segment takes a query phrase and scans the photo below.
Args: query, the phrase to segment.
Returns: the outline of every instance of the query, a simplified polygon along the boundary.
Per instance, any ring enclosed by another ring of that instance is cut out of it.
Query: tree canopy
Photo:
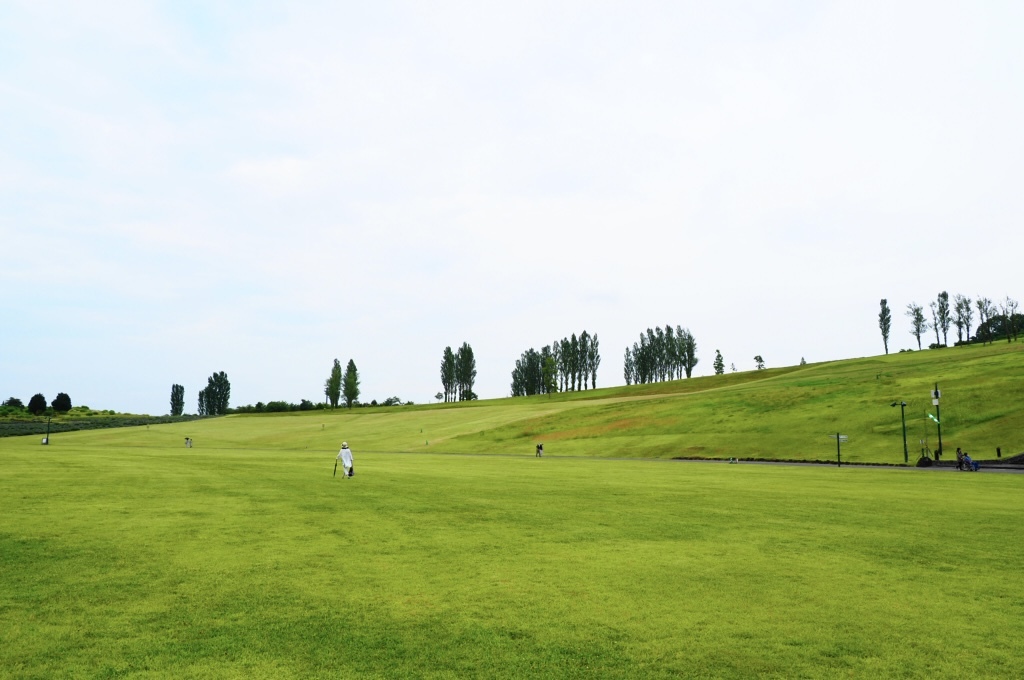
[[[55,412],[62,413],[66,413],[71,410],[72,406],[71,400],[68,394],[60,392],[51,403],[51,406]]]
[[[40,415],[47,409],[47,402],[45,397],[42,393],[37,393],[30,398],[27,408],[28,411],[34,415]]]

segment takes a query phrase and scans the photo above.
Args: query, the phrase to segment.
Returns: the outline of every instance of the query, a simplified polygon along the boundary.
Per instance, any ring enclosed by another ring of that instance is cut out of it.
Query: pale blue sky
[[[877,301],[886,296],[894,310],[893,350],[915,344],[902,311],[911,300],[925,305],[940,291],[1020,299],[1024,95],[1024,13],[1018,3],[869,2],[707,3],[83,3],[14,1],[0,5],[0,376],[0,398],[67,391],[76,405],[165,414],[173,382],[185,385],[187,411],[213,371],[229,373],[233,404],[320,398],[333,359],[357,361],[365,398],[433,399],[442,349],[468,341],[477,353],[480,397],[505,396],[520,352],[585,329],[601,338],[600,386],[622,384],[622,350],[650,325],[684,325],[698,340],[698,374],[710,373],[715,348],[744,371],[758,353],[772,366],[882,353]]]

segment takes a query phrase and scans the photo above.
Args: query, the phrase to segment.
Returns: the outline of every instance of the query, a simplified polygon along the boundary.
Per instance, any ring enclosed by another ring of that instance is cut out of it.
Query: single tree
[[[765,364],[763,358],[759,355],[754,356],[755,365],[757,370],[765,370]]]
[[[47,406],[46,398],[40,393],[36,393],[29,401],[27,409],[30,413],[37,416],[41,414],[46,410]]]
[[[19,399],[15,397],[11,397],[2,403],[3,406],[12,408],[21,409],[25,409],[23,402]]]
[[[939,336],[939,331],[940,329],[937,318],[937,303],[933,301],[929,303],[929,307],[932,318],[931,328],[934,329],[936,336],[936,341],[935,345],[938,346],[942,343]]]
[[[891,312],[886,299],[881,299],[880,303],[879,324],[884,343],[885,353],[888,354],[888,340],[890,335],[891,325]]]
[[[590,373],[589,367],[590,347],[590,337],[587,331],[583,330],[580,337],[579,347],[580,359],[580,375],[581,389],[586,390],[588,388]]]
[[[581,367],[578,337],[573,332],[569,338],[568,366],[569,370],[569,391],[578,391],[578,386],[579,374]]]
[[[458,397],[459,401],[464,401],[475,400],[476,396],[473,390],[477,373],[475,358],[471,346],[465,341],[456,352],[456,380],[459,391]]]
[[[906,316],[910,318],[911,322],[911,334],[916,338],[920,351],[921,347],[921,336],[927,332],[929,325],[924,315],[923,307],[913,302],[907,305]]]
[[[564,392],[564,379],[563,364],[562,341],[557,340],[551,344],[551,356],[554,362],[555,368],[555,388],[551,392],[559,391],[559,386]]]
[[[72,404],[69,395],[61,391],[51,403],[51,406],[55,412],[62,413],[66,413],[71,410]]]
[[[731,372],[737,372],[737,370],[734,363],[731,363],[730,366]]]
[[[942,345],[948,345],[948,332],[951,321],[949,298],[948,292],[942,291],[937,298],[936,321],[938,326],[942,332]]]
[[[350,359],[345,369],[343,377],[343,394],[347,409],[351,409],[354,402],[357,401],[360,393],[358,372],[354,361]]]
[[[1018,302],[1007,296],[1000,306],[1000,311],[1003,318],[1003,329],[1008,343],[1011,342],[1011,337],[1016,341],[1017,334],[1014,319],[1018,305]]]
[[[807,363],[804,357],[801,357],[800,364],[802,366],[807,364]]]
[[[1017,311],[1019,305],[1017,301],[1007,296],[1005,303],[1007,310],[1007,321],[1013,336],[1013,340],[1016,341],[1019,327],[1017,321],[1018,316]]]
[[[180,416],[183,414],[184,406],[184,386],[177,384],[172,385],[170,400],[170,416]]]
[[[696,355],[697,345],[695,338],[688,328],[677,332],[677,338],[679,338],[680,354],[682,365],[686,378],[690,378],[694,367],[700,362]]]
[[[543,390],[545,393],[550,394],[557,391],[557,368],[553,355],[549,354],[543,358],[542,370]]]
[[[444,397],[444,394],[441,392],[439,392],[434,395],[434,397],[439,403]]]
[[[601,362],[598,336],[596,333],[591,336],[588,351],[588,358],[587,363],[591,378],[591,388],[596,390],[596,374]]]
[[[342,369],[339,360],[335,357],[330,374],[325,383],[325,394],[332,409],[337,408],[341,396],[342,378]]]
[[[627,386],[633,384],[635,376],[635,372],[634,353],[627,347],[624,354],[623,375]]]
[[[717,375],[722,375],[725,371],[724,360],[720,351],[717,349],[715,349],[716,355],[715,359],[713,363],[714,373]]]
[[[979,330],[988,323],[995,311],[992,301],[985,297],[979,296],[976,301],[976,307],[979,314]],[[982,339],[984,345],[990,338],[990,333],[986,332]]]
[[[449,345],[444,349],[440,370],[445,403],[452,402],[456,393],[456,356]]]

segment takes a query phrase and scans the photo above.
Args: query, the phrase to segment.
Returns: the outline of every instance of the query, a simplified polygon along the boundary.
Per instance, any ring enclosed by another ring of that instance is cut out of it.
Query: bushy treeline
[[[198,416],[161,416],[127,415],[122,414],[114,415],[112,411],[90,411],[88,418],[79,418],[77,413],[70,417],[63,417],[49,420],[49,433],[57,433],[84,430],[125,427],[182,422],[198,419]],[[28,419],[13,418],[8,420],[0,420],[0,437],[32,435],[43,435],[47,432],[48,424],[46,418]]]
[[[511,390],[512,396],[519,396],[591,389],[596,389],[596,374],[601,362],[598,336],[583,330],[579,336],[574,334],[545,346],[538,352],[533,347],[524,352],[513,368]]]
[[[677,325],[675,329],[667,324],[664,329],[658,328],[653,329],[648,328],[645,333],[641,333],[639,342],[633,344],[632,348],[626,347],[624,358],[624,376],[627,385],[636,384],[644,384],[691,377],[692,371],[699,361],[696,355],[697,344],[691,332]]]
[[[267,413],[301,411],[308,411],[326,408],[327,404],[323,403],[319,404],[315,404],[308,400],[302,399],[299,404],[296,404],[281,400],[277,401],[262,402],[258,402],[254,405],[244,405],[228,409],[227,413]]]
[[[43,415],[53,415],[66,413],[72,410],[72,403],[68,394],[60,392],[53,401],[48,404],[45,396],[41,393],[37,393],[30,398],[27,407],[20,398],[10,397],[0,405],[0,415],[11,414],[16,415],[24,413],[36,416]]]
[[[512,373],[511,393],[512,397],[550,393],[558,391],[556,363],[549,344],[539,352],[532,348],[523,353],[521,358],[517,360]]]

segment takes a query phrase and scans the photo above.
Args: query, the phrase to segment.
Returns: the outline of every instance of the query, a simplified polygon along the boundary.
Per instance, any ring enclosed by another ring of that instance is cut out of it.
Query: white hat
[[[342,445],[343,448],[347,448],[348,446],[347,442],[343,442]]]

